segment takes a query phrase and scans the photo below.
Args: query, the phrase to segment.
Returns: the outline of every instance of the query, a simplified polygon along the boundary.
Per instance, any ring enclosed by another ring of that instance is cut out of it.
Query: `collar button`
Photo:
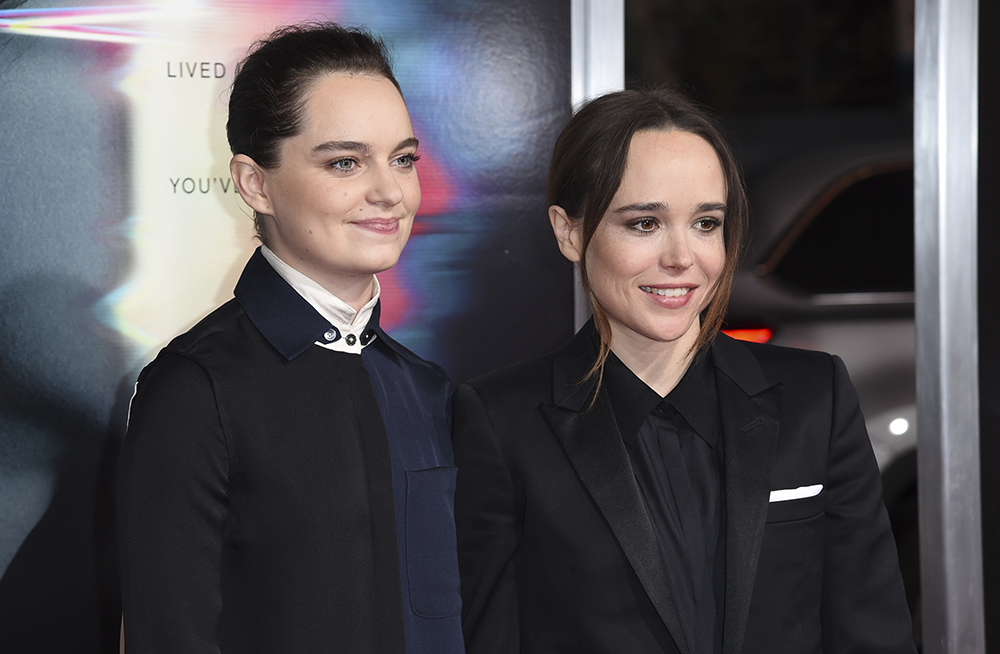
[[[324,338],[329,342],[333,342],[339,338],[339,334],[335,328],[332,328],[324,333]]]
[[[347,345],[351,346],[355,345],[356,340],[357,340],[354,334],[348,334],[346,337],[346,341]]]

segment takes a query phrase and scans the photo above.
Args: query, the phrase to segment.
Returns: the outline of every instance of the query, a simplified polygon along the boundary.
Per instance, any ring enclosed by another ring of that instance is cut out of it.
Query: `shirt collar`
[[[266,246],[261,246],[260,251],[265,260],[270,264],[279,275],[329,323],[331,328],[325,331],[322,338],[315,340],[317,344],[332,350],[360,355],[361,350],[374,340],[376,334],[367,328],[374,309],[380,298],[380,286],[378,280],[373,275],[373,289],[371,298],[360,310],[355,311],[352,307],[311,278],[290,266]]]
[[[234,295],[252,323],[261,333],[287,360],[291,360],[316,343],[322,344],[343,340],[338,327],[334,326],[286,282],[268,262],[259,248],[249,260],[242,273],[235,289]],[[360,339],[362,347],[378,337],[380,342],[386,340],[378,325],[380,304],[376,304]]]
[[[680,413],[702,439],[714,447],[719,433],[717,392],[715,387],[714,368],[709,350],[696,358],[678,384],[665,398],[660,396],[633,373],[614,353],[610,353],[605,365],[604,380],[623,441],[627,443],[633,442],[642,424],[657,405],[664,401]]]

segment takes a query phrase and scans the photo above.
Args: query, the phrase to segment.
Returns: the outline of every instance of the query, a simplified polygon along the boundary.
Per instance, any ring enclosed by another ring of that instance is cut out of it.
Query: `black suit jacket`
[[[378,306],[362,339],[377,335],[359,356],[315,346],[332,327],[256,252],[247,265],[232,299],[164,348],[139,376],[120,464],[118,518],[125,633],[129,654],[259,654],[333,652],[458,654],[463,652],[452,502],[455,476],[450,445],[449,406],[452,386],[442,371],[391,340],[378,326]]]
[[[459,468],[456,509],[466,642],[470,654],[490,652],[687,652],[650,523],[605,392],[588,408],[595,381],[579,384],[594,359],[594,342],[588,326],[559,352],[491,373],[459,388],[455,401],[455,459]],[[915,652],[892,535],[881,497],[881,481],[854,390],[841,360],[826,354],[738,342],[720,334],[710,350],[716,372],[724,454],[725,534],[724,653]],[[817,495],[782,501],[771,491],[823,486]]]

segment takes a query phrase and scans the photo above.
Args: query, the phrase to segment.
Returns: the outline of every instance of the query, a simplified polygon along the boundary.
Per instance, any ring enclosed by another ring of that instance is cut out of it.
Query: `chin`
[[[667,343],[672,343],[684,339],[687,335],[693,339],[697,339],[697,333],[700,328],[700,324],[696,321],[685,325],[664,326],[659,328],[654,327],[643,332],[642,335],[648,339],[656,342]]]
[[[395,267],[398,262],[399,256],[393,257],[386,257],[371,263],[371,273],[376,274],[385,272]]]

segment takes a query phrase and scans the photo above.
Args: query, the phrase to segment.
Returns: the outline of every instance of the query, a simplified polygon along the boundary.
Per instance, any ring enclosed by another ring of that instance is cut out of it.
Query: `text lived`
[[[167,76],[170,78],[193,78],[198,77],[207,79],[216,78],[223,78],[226,74],[226,66],[220,62],[181,62],[167,62]]]

